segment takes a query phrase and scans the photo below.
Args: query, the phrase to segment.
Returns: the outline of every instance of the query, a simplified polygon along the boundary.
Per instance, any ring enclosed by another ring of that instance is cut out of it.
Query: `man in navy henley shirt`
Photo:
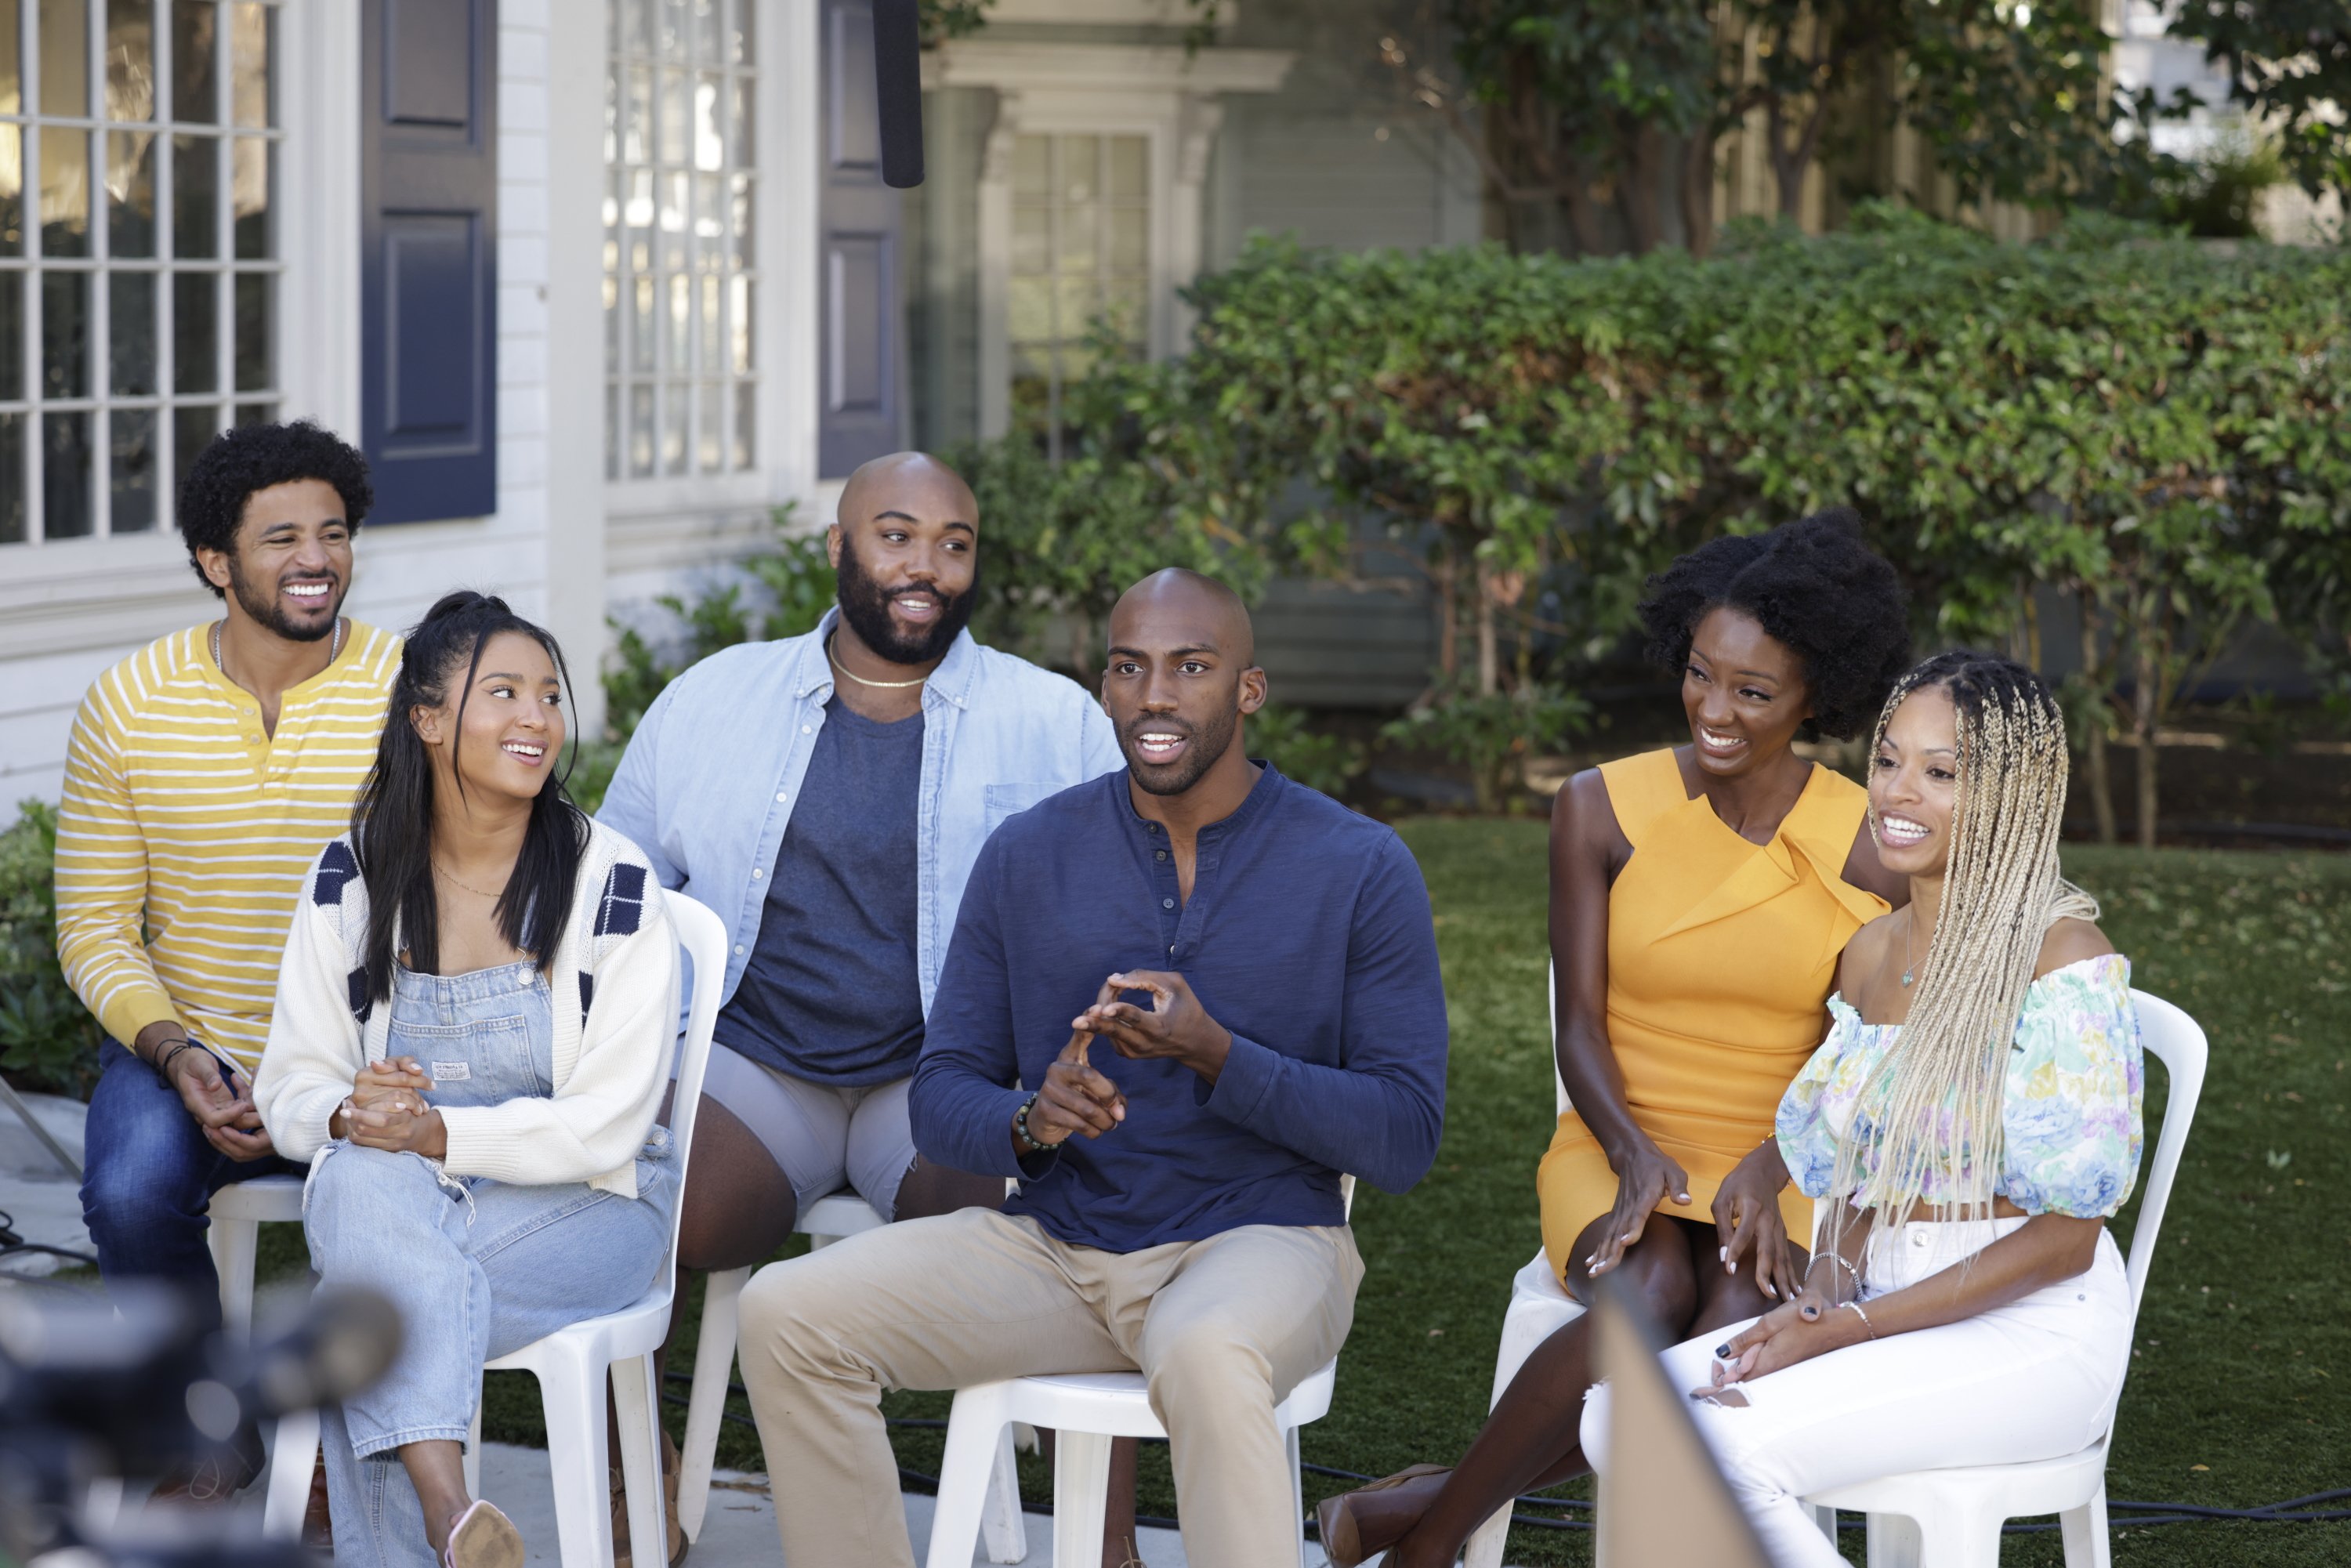
[[[1002,1212],[975,1209],[877,1229],[757,1275],[742,1296],[744,1369],[775,1486],[785,1559],[798,1568],[855,1563],[912,1564],[878,1398],[885,1388],[953,1388],[1016,1375],[1140,1369],[1169,1437],[1187,1558],[1225,1568],[1295,1563],[1298,1524],[1276,1405],[1343,1343],[1363,1269],[1345,1221],[1343,1173],[1400,1193],[1426,1172],[1441,1134],[1447,1028],[1426,887],[1394,832],[1246,758],[1240,724],[1266,697],[1246,610],[1223,584],[1173,569],[1137,583],[1113,612],[1102,695],[1129,768],[1049,798],[991,835],[967,887],[910,1093],[914,1135],[926,1158],[1023,1181]]]

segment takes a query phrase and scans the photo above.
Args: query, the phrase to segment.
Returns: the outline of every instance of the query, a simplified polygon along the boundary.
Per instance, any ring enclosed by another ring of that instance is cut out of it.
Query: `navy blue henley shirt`
[[[1235,813],[1200,830],[1193,895],[1182,898],[1166,831],[1134,811],[1123,769],[1065,790],[1009,820],[984,845],[963,899],[912,1085],[910,1112],[917,1148],[937,1164],[1024,1179],[1007,1212],[1030,1215],[1058,1240],[1122,1252],[1210,1237],[1241,1226],[1342,1224],[1341,1171],[1395,1193],[1410,1188],[1429,1168],[1441,1134],[1447,1049],[1447,1016],[1426,886],[1414,859],[1392,831],[1266,768]],[[1017,1158],[1010,1131],[1015,1112],[1067,1043],[1071,1025],[1111,972],[1173,969],[1234,1039],[1216,1085],[1173,1061],[1129,1061],[1098,1038],[1089,1060],[1127,1096],[1125,1121],[1093,1142],[1073,1136],[1056,1155]]]

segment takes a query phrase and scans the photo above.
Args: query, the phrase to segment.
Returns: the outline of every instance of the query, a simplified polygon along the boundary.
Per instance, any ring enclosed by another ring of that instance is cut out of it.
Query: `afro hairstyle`
[[[256,492],[292,481],[317,480],[332,486],[341,497],[350,528],[355,533],[372,505],[373,496],[367,461],[360,452],[331,433],[308,421],[236,426],[216,434],[191,464],[177,493],[177,523],[187,545],[192,570],[218,598],[225,593],[205,576],[198,551],[208,549],[234,554],[236,535],[247,500]]]
[[[1891,686],[1911,663],[1907,594],[1893,567],[1864,544],[1859,517],[1851,508],[1837,507],[1755,535],[1720,537],[1679,558],[1648,580],[1639,612],[1648,635],[1648,655],[1678,675],[1688,661],[1695,629],[1708,612],[1726,607],[1748,615],[1802,660],[1813,713],[1810,727],[1831,738],[1850,739],[1873,722]]]

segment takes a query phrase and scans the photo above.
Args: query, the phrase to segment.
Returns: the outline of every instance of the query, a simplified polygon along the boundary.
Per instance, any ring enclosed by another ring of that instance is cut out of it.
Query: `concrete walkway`
[[[11,1226],[23,1239],[86,1253],[92,1249],[82,1220],[78,1178],[64,1169],[52,1154],[24,1126],[13,1110],[0,1103],[0,1212],[10,1217]],[[42,1124],[78,1163],[82,1158],[84,1107],[79,1102],[54,1095],[26,1094],[22,1097]],[[23,1275],[47,1275],[77,1265],[48,1253],[0,1253],[0,1271]]]
[[[692,1568],[772,1567],[781,1557],[766,1478],[723,1470],[716,1477],[702,1533],[687,1560]],[[484,1449],[483,1491],[515,1521],[527,1541],[529,1568],[556,1568],[559,1559],[551,1488],[545,1451],[488,1443]],[[1147,1568],[1183,1568],[1186,1562],[1179,1537],[1173,1531],[1145,1529],[1139,1545]],[[1046,1515],[1026,1515],[1029,1547],[1025,1568],[1050,1568],[1052,1561],[1051,1519]],[[915,1560],[920,1563],[927,1554],[932,1499],[910,1493],[904,1499]],[[1327,1562],[1318,1549],[1310,1548],[1309,1564],[1320,1568]],[[985,1555],[974,1555],[974,1564],[987,1564]]]

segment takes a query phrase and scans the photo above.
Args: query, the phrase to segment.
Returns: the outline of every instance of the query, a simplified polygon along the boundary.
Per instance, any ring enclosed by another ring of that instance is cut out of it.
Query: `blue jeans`
[[[219,1321],[218,1278],[206,1244],[210,1196],[225,1185],[270,1175],[300,1174],[303,1168],[274,1155],[250,1162],[235,1162],[212,1146],[176,1091],[123,1046],[110,1040],[100,1046],[100,1077],[91,1098],[86,1124],[81,1197],[86,1225],[96,1246],[102,1278],[110,1284],[133,1279],[162,1281],[185,1289],[193,1310],[216,1326]],[[239,1092],[250,1092],[241,1073],[232,1079]]]
[[[382,1379],[360,1396],[320,1413],[337,1562],[371,1568],[432,1568],[420,1501],[397,1453],[402,1445],[427,1440],[465,1441],[479,1398],[483,1364],[572,1323],[634,1304],[652,1286],[668,1245],[681,1163],[666,1127],[653,1125],[635,1163],[637,1195],[632,1200],[579,1182],[534,1186],[451,1176],[434,1160],[337,1142],[314,1166],[305,1200],[305,1230],[322,1286],[363,1285],[392,1301],[403,1325],[403,1344]],[[551,1092],[551,1016],[546,981],[526,964],[450,977],[397,973],[387,1055],[415,1057],[435,1084],[428,1098],[438,1106],[483,1105]]]

